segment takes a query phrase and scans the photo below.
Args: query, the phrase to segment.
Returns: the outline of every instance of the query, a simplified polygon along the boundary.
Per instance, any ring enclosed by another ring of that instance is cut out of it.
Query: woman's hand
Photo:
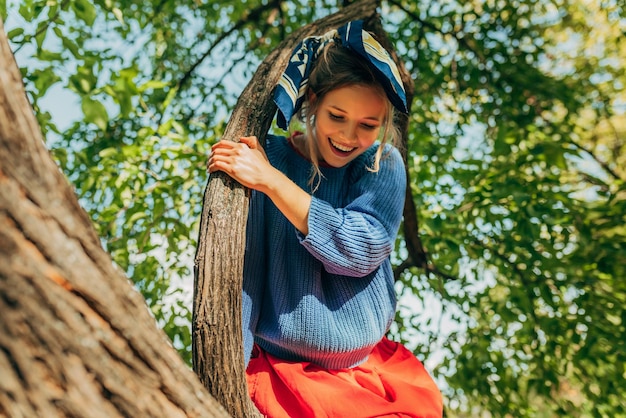
[[[269,162],[264,150],[255,136],[241,137],[239,143],[227,140],[222,140],[213,145],[211,154],[209,156],[207,167],[209,172],[223,171],[243,185],[249,188],[256,189],[262,189],[268,180],[268,176],[274,169]]]
[[[208,161],[208,172],[223,171],[246,187],[257,190],[268,196],[291,223],[304,235],[308,234],[308,213],[312,197],[281,172],[271,165],[263,149],[255,136],[241,138],[239,143],[223,140],[214,145]]]

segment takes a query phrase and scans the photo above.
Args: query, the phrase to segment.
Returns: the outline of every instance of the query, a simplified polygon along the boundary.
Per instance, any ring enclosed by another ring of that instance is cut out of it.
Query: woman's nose
[[[356,140],[356,127],[351,124],[346,127],[340,132],[340,137],[344,140],[348,141],[352,141]]]

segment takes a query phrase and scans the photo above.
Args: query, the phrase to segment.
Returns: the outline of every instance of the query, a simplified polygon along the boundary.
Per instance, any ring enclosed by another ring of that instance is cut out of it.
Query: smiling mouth
[[[341,152],[342,153],[346,154],[350,153],[356,149],[356,147],[348,147],[335,142],[331,139],[329,137],[329,141],[332,147],[336,150]]]

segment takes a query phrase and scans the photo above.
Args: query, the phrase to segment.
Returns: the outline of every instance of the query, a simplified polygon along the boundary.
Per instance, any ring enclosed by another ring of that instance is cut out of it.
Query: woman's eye
[[[373,125],[365,124],[361,124],[362,127],[367,130],[373,130],[377,128],[377,126]]]
[[[330,119],[335,120],[343,120],[343,116],[334,114],[330,112],[329,111],[329,115]]]

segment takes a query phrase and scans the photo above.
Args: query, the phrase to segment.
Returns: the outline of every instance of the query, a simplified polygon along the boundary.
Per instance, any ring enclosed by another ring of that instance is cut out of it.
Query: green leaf
[[[32,21],[34,17],[33,2],[33,0],[24,0],[20,5],[19,10],[19,14],[28,22]],[[6,9],[6,3],[5,1],[4,5],[5,11]]]
[[[144,92],[147,90],[158,89],[162,89],[169,85],[168,84],[168,83],[161,81],[154,80],[150,80],[138,86],[138,91],[140,92]]]
[[[11,30],[7,33],[8,39],[12,41],[13,42],[18,42],[19,40],[15,38],[17,38],[23,36],[24,32],[24,28],[16,28]],[[2,6],[0,3],[0,10]],[[1,9],[0,12],[1,14]]]
[[[130,218],[128,218],[127,222],[132,225],[133,224],[138,220],[146,217],[147,215],[145,212],[141,211],[142,212],[137,212],[133,214]]]
[[[47,34],[47,30],[50,24],[46,21],[45,21],[38,23],[35,38],[38,50],[41,50]]]
[[[178,92],[178,88],[170,88],[168,92],[166,97],[161,106],[161,110],[163,111],[167,109]]]
[[[0,19],[4,22],[6,21],[7,17],[7,13],[6,0],[0,0]]]
[[[124,24],[124,18],[123,13],[119,8],[115,7],[116,8],[112,8],[112,12],[117,20],[122,24]]]
[[[85,116],[86,121],[94,124],[103,131],[106,130],[109,118],[105,106],[101,102],[92,99],[88,97],[83,97],[81,107],[83,112]]]
[[[108,158],[113,156],[119,153],[119,149],[117,148],[112,147],[110,148],[106,148],[99,152],[99,156],[104,159],[104,158]]]
[[[87,94],[92,92],[96,85],[97,79],[90,67],[82,66],[78,68],[77,72],[70,77],[69,81],[70,85],[77,93],[82,94]]]
[[[52,85],[61,80],[59,76],[55,74],[51,68],[42,70],[38,70],[33,73],[30,78],[34,83],[37,89],[39,96],[44,96],[47,91]]]
[[[89,26],[93,26],[97,13],[96,9],[92,3],[88,0],[76,0],[72,3],[72,7],[75,12],[77,17],[85,22]]]
[[[70,51],[75,58],[81,58],[82,54],[80,52],[79,46],[72,40],[67,37],[62,35],[62,34],[56,32],[56,29],[55,32],[57,35],[61,40],[62,44],[65,49]]]

